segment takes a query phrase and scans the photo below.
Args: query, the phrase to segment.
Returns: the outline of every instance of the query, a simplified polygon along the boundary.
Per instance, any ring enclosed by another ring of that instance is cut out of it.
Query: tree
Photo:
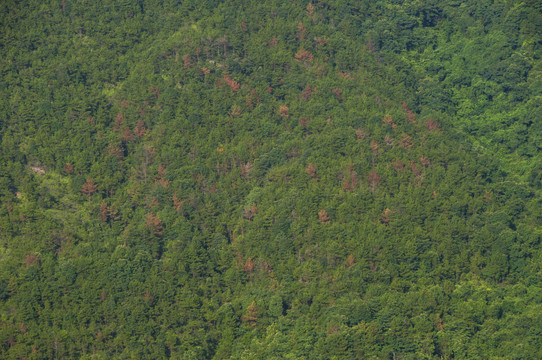
[[[342,186],[343,190],[350,192],[354,191],[358,181],[356,172],[354,171],[353,170],[351,165],[350,164],[347,168],[346,172],[344,175],[343,185]]]
[[[300,21],[297,26],[298,30],[297,37],[300,42],[305,40],[305,38],[308,33],[307,29],[304,27],[302,22]]]
[[[338,88],[334,88],[333,90],[332,88],[332,93],[335,95],[338,100],[341,100],[342,98],[342,90]]]
[[[252,327],[256,326],[256,322],[258,318],[258,310],[255,301],[251,301],[253,302],[247,307],[247,314],[242,316],[242,320],[247,323]]]
[[[391,115],[390,114],[386,114],[382,121],[386,124],[392,127],[392,129],[394,129],[396,128],[396,124],[393,121],[393,119]]]
[[[389,221],[390,213],[391,215],[391,210],[388,208],[386,208],[381,217],[381,220],[383,224],[388,225]]]
[[[192,63],[191,56],[187,54],[185,54],[182,58],[184,66],[187,68],[189,68],[193,65]]]
[[[249,109],[253,109],[255,106],[261,102],[261,98],[258,96],[258,92],[254,89],[252,89],[246,96],[245,104]]]
[[[184,204],[185,202],[183,199],[182,201],[175,195],[173,195],[173,199],[174,207],[178,212]]]
[[[425,121],[425,123],[426,126],[429,131],[439,131],[440,129],[440,125],[432,118],[429,119]]]
[[[145,221],[147,228],[148,228],[154,233],[158,235],[162,235],[163,228],[163,224],[161,220],[157,215],[150,213],[148,213],[145,217]]]
[[[309,17],[313,17],[315,13],[315,7],[311,4],[313,3],[309,3],[307,6],[306,11],[307,16]]]
[[[122,113],[117,113],[114,124],[113,129],[119,133],[123,125],[123,117],[124,117]]]
[[[280,116],[285,118],[289,116],[288,111],[289,113],[289,107],[286,105],[284,104],[280,106],[278,111],[279,115]]]
[[[224,80],[228,86],[229,86],[232,91],[237,92],[239,91],[240,85],[237,81],[234,80],[227,74],[224,75]]]
[[[133,132],[135,136],[136,136],[139,138],[143,137],[145,134],[146,130],[144,124],[145,123],[141,120],[138,120],[138,121],[135,128]]]
[[[321,209],[318,213],[319,222],[322,224],[326,224],[330,223],[330,219],[325,209]]]
[[[402,136],[403,137],[399,140],[398,145],[406,149],[408,149],[412,147],[413,145],[412,139],[410,136],[405,133],[403,133]]]
[[[402,106],[405,111],[407,115],[407,120],[408,118],[409,122],[414,123],[416,122],[416,118],[414,113],[409,109],[406,103],[406,102],[403,101]]]
[[[317,179],[316,174],[316,169],[312,163],[309,163],[305,171],[305,172],[311,176],[311,178]]]
[[[306,50],[302,48],[295,54],[295,61],[300,62],[306,64],[313,61],[314,56],[313,55],[313,54]]]
[[[105,222],[103,223],[107,222],[108,218],[108,215],[107,204],[105,200],[103,200],[100,206],[100,221]]]
[[[376,156],[378,153],[379,146],[377,141],[371,140],[370,143],[370,147],[373,154],[374,155]]]
[[[346,265],[348,267],[352,267],[355,263],[355,258],[353,254],[349,254],[347,258]]]
[[[74,171],[74,169],[72,165],[68,162],[67,162],[64,168],[64,171],[67,173],[72,174]]]
[[[368,182],[371,192],[375,193],[374,192],[381,182],[381,176],[379,176],[373,169],[369,174],[368,178]]]
[[[249,257],[246,262],[243,266],[243,271],[248,272],[252,272],[254,269],[255,264],[251,257]]]
[[[307,84],[307,85],[304,90],[303,90],[301,94],[301,98],[306,101],[309,100],[312,94],[315,90],[313,87],[312,89],[310,84]]]
[[[84,195],[88,197],[89,201],[92,196],[96,191],[98,186],[97,186],[91,178],[87,178],[85,183],[83,185],[81,190]]]

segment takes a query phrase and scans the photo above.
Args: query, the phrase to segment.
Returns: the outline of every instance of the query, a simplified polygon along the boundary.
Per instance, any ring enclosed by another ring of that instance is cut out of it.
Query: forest
[[[542,2],[536,0],[260,0],[102,0],[4,0],[0,4],[0,358],[7,359],[515,359],[542,359]]]

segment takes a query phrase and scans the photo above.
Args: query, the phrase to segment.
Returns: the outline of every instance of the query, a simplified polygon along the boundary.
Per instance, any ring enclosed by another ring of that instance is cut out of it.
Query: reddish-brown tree
[[[158,98],[160,94],[160,92],[158,88],[152,85],[150,87],[150,91],[154,94],[156,98]]]
[[[166,172],[165,165],[161,164],[159,164],[158,169],[157,171],[159,176],[162,177],[166,174]]]
[[[342,97],[342,90],[338,88],[334,88],[332,91],[333,93],[336,97],[336,98],[340,100]]]
[[[139,138],[143,137],[145,134],[146,130],[144,124],[145,123],[141,120],[138,120],[138,121],[135,128],[133,132],[134,132],[135,136],[136,136]]]
[[[31,254],[27,254],[25,257],[25,267],[27,268],[33,265],[40,265],[40,259],[37,255]]]
[[[122,113],[118,113],[116,116],[113,128],[116,131],[120,131],[123,125],[123,115]]]
[[[246,105],[249,109],[253,109],[255,105],[261,102],[260,96],[259,98],[257,91],[254,89],[253,89],[246,95],[246,99],[245,103]]]
[[[100,206],[100,212],[99,217],[100,221],[105,222],[103,223],[107,222],[108,218],[108,211],[107,204],[105,200],[103,200]]]
[[[131,130],[127,128],[123,130],[122,136],[122,140],[125,142],[131,142],[134,140],[134,136]]]
[[[403,101],[402,106],[404,110],[405,110],[407,114],[407,119],[410,121],[408,122],[414,123],[416,122],[416,118],[414,113],[409,109],[405,101],[404,103]]]
[[[315,7],[311,4],[313,3],[309,3],[307,6],[306,10],[307,14],[308,17],[312,17],[315,13]]]
[[[311,178],[316,178],[316,169],[313,165],[312,163],[309,163],[305,171],[305,172],[311,176]]]
[[[426,126],[429,131],[440,131],[440,125],[433,119],[431,118],[427,120],[426,119],[425,124]]]
[[[350,267],[354,265],[355,263],[355,259],[353,255],[354,254],[349,254],[347,258],[346,264],[348,268],[349,267]]]
[[[298,24],[298,31],[297,35],[298,41],[304,41],[306,36],[308,32],[306,28],[304,27],[302,22],[300,21]]]
[[[350,192],[354,191],[358,181],[357,176],[357,175],[353,170],[351,166],[349,166],[344,177],[343,185],[342,186],[343,190]]]
[[[411,170],[415,176],[416,176],[420,175],[421,171],[420,170],[416,164],[414,160],[411,160]]]
[[[154,195],[150,203],[145,207],[156,208],[157,208],[159,204],[159,201],[158,200]]]
[[[383,213],[381,217],[381,220],[383,224],[388,225],[390,218],[391,210],[388,208],[386,208],[386,209]]]
[[[321,209],[318,213],[319,221],[322,224],[328,224],[330,221],[330,219],[325,209]]]
[[[162,235],[163,228],[163,224],[161,220],[157,215],[150,213],[148,213],[145,218],[146,225],[150,230],[156,234],[161,235]]]
[[[73,167],[69,162],[67,162],[64,168],[64,170],[66,173],[70,173],[70,174],[74,172],[74,168]]]
[[[361,140],[365,139],[368,135],[366,131],[363,129],[362,128],[358,128],[357,130],[356,128],[356,138],[357,140]]]
[[[248,272],[252,272],[254,270],[255,264],[251,257],[249,257],[246,262],[243,266],[243,271]]]
[[[326,38],[319,37],[316,39],[317,45],[318,47],[322,47],[324,45],[328,43],[326,42],[328,42]]]
[[[289,107],[286,105],[284,104],[280,106],[278,112],[279,116],[284,117],[288,117],[289,115]]]
[[[237,81],[234,80],[227,74],[224,75],[224,80],[229,87],[230,87],[232,91],[236,92],[239,91],[240,85]]]
[[[405,133],[403,133],[402,138],[399,140],[398,145],[406,149],[408,149],[413,146],[412,138],[408,135]]]
[[[155,304],[155,301],[153,296],[149,290],[147,289],[144,296],[143,295],[143,300],[146,301],[152,306]]]
[[[303,90],[301,94],[301,98],[305,100],[305,101],[309,100],[312,94],[314,89],[311,89],[311,85],[309,84],[307,84],[306,88]]]
[[[92,196],[96,191],[98,186],[97,186],[91,178],[87,178],[86,182],[82,187],[82,193],[89,198],[89,202]]]
[[[175,195],[173,195],[173,199],[174,207],[178,212],[184,204],[185,201],[184,200],[182,201]]]
[[[295,61],[305,63],[314,61],[313,60],[313,54],[302,48],[295,54]]]
[[[189,68],[193,65],[192,63],[191,56],[187,54],[185,54],[182,59],[185,67]]]
[[[423,166],[426,167],[430,164],[429,160],[424,156],[421,156],[420,161]]]

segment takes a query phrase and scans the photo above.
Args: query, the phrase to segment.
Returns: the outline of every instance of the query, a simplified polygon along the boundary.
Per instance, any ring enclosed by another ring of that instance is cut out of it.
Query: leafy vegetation
[[[537,1],[278,1],[102,1],[40,1],[1,2],[0,160],[0,355],[7,358],[336,359],[541,358],[542,308],[542,156],[542,76],[542,8]]]

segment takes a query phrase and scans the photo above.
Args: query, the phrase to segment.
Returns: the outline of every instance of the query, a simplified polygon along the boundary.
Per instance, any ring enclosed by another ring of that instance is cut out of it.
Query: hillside
[[[86,358],[278,359],[540,359],[542,327],[542,96],[542,6],[536,1],[280,1],[102,1],[41,1],[1,2],[0,159],[0,357],[8,359]]]

